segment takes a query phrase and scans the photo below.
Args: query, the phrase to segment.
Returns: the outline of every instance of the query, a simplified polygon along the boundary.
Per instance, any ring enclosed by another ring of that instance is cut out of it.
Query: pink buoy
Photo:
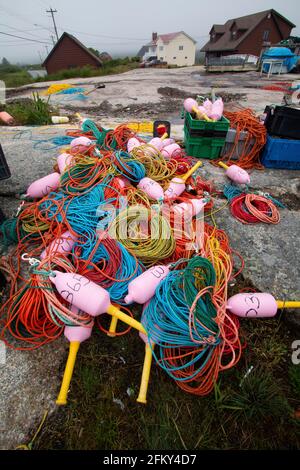
[[[197,101],[191,98],[186,98],[184,101],[184,108],[187,112],[191,113],[196,111],[194,110],[198,108],[198,104]]]
[[[57,162],[59,170],[61,174],[65,171],[66,167],[70,165],[72,162],[73,156],[68,153],[64,152],[57,157]]]
[[[106,312],[110,304],[110,297],[108,292],[104,289],[88,279],[76,273],[64,273],[57,271],[53,271],[53,275],[48,277],[55,286],[59,293],[65,300],[81,310],[92,316],[97,316]]]
[[[164,198],[164,192],[162,187],[155,181],[150,178],[146,177],[142,178],[137,186],[140,189],[148,195],[148,197],[154,200],[159,200]]]
[[[162,138],[156,137],[152,139],[148,142],[148,144],[153,146],[160,152],[163,147],[163,140],[160,139]]]
[[[142,144],[137,138],[133,137],[129,139],[127,143],[127,151],[130,153],[133,149],[142,145]]]
[[[276,315],[278,307],[275,298],[271,294],[267,293],[239,293],[228,299],[227,305],[227,309],[232,313],[240,317],[253,317],[257,318],[262,317],[272,317]]]
[[[176,177],[171,180],[171,181],[168,188],[167,189],[164,193],[165,197],[169,199],[173,199],[181,195],[185,190],[186,186],[184,180],[180,178]]]
[[[132,185],[131,184],[130,182],[126,177],[122,176],[120,177],[116,177],[115,179],[121,188],[123,189]]]
[[[168,159],[182,151],[181,147],[178,144],[174,143],[172,144],[167,146],[163,148],[161,152],[163,156],[167,159]]]
[[[40,198],[44,196],[45,196],[52,191],[54,191],[59,187],[60,181],[60,174],[57,172],[55,172],[50,174],[31,183],[27,190],[26,195],[26,196],[34,198]]]
[[[213,104],[212,103],[209,99],[206,99],[203,103],[202,107],[206,110],[206,114],[209,115],[210,115],[210,112],[211,114]]]
[[[87,327],[77,326],[65,326],[64,332],[64,336],[71,342],[77,341],[81,343],[82,342],[90,338],[92,333],[92,327],[86,326]]]
[[[154,295],[157,287],[162,280],[169,274],[169,270],[168,266],[162,265],[158,265],[152,267],[133,280],[128,284],[128,295],[124,298],[126,304],[130,304],[134,302],[141,304],[143,304],[150,300]]]
[[[8,125],[13,125],[14,123],[14,118],[9,114],[5,111],[1,111],[3,112],[0,112],[0,121],[1,121]]]
[[[163,140],[162,143],[162,148],[164,148],[175,143],[175,140],[172,138],[167,138]]]
[[[209,117],[215,121],[217,121],[221,119],[223,115],[224,110],[224,106],[222,98],[218,98],[212,105],[211,112],[209,113]]]
[[[243,169],[236,165],[230,165],[226,170],[226,174],[230,179],[236,183],[241,184],[249,184],[250,182],[250,177],[248,173]]]
[[[66,231],[60,237],[56,239],[41,253],[40,258],[43,259],[47,256],[52,255],[52,256],[56,254],[64,254],[68,255],[71,251],[74,245],[77,240],[77,237],[72,235],[70,231]]]
[[[64,331],[64,336],[70,341],[68,342],[73,342],[75,341],[80,343],[85,341],[90,338],[92,333],[93,323],[89,324],[91,325],[83,326],[65,326]],[[72,311],[78,314],[80,314],[80,310],[72,305],[71,310]]]
[[[72,140],[70,146],[71,152],[73,155],[76,154],[83,154],[87,152],[89,148],[93,145],[93,143],[89,138],[82,136]]]
[[[174,205],[174,212],[181,215],[181,216],[185,216],[190,217],[197,216],[208,202],[206,198],[201,198],[203,199],[190,199],[189,202],[185,202]]]

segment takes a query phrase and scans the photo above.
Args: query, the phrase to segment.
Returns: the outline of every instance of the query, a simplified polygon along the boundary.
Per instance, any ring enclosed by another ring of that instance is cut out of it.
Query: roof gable
[[[171,33],[163,34],[158,35],[158,39],[161,39],[162,41],[162,42],[166,43],[171,41],[177,37],[182,34],[195,43],[198,42],[193,39],[193,38],[183,31],[178,31],[180,32],[175,32]]]
[[[82,49],[91,57],[101,65],[102,65],[102,61],[85,46],[76,38],[72,35],[66,32],[64,32],[52,49],[44,61],[42,65],[45,66],[48,61],[57,48],[59,47],[63,40],[66,37],[73,41],[78,46]]]

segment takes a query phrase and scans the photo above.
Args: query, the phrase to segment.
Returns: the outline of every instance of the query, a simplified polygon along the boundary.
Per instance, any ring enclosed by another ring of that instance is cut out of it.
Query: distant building
[[[259,57],[262,49],[288,38],[295,25],[276,11],[272,9],[229,20],[223,25],[214,24],[210,31],[210,39],[201,50],[206,53],[206,63],[211,58],[219,57],[236,54],[241,54],[254,55]]]
[[[184,32],[182,31],[166,34],[162,34],[152,33],[152,41],[142,47],[138,53],[138,55],[142,57],[142,60],[146,60],[148,57],[155,56],[160,60],[166,62],[170,65],[185,66],[194,65],[195,61],[196,47],[196,41]]]
[[[101,67],[102,63],[101,59],[95,55],[76,38],[68,33],[64,32],[58,41],[50,52],[42,65],[46,68],[48,74],[55,73],[65,69],[81,67],[88,65],[95,67]]]
[[[110,54],[106,52],[103,52],[99,54],[99,57],[102,62],[107,62],[112,60],[112,58]]]

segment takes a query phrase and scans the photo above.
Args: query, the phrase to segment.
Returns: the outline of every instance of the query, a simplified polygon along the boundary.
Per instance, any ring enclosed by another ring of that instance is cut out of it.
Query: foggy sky
[[[51,36],[55,36],[52,20],[50,14],[46,13],[50,6],[58,11],[55,15],[59,36],[65,31],[71,33],[88,47],[93,47],[99,50],[108,52],[114,56],[128,54],[135,55],[142,45],[150,40],[152,32],[165,33],[183,30],[198,41],[197,49],[201,47],[208,39],[208,33],[213,23],[222,24],[228,19],[253,13],[273,8],[298,26],[291,33],[300,36],[300,17],[299,0],[230,0],[215,0],[211,1],[195,0],[87,0],[79,2],[75,0],[53,0],[52,4],[46,0],[0,0],[0,31],[26,38],[20,39],[0,34],[0,60],[5,56],[10,62],[31,63],[38,63],[47,56],[46,49],[50,50],[53,46]],[[40,42],[29,42],[29,38]]]

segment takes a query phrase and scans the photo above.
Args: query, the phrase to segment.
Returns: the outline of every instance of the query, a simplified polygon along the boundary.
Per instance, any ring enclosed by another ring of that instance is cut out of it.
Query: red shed
[[[95,67],[102,67],[102,61],[95,55],[76,38],[68,33],[64,32],[47,57],[42,65],[46,68],[48,74],[55,73],[65,69],[81,67],[88,65]]]

